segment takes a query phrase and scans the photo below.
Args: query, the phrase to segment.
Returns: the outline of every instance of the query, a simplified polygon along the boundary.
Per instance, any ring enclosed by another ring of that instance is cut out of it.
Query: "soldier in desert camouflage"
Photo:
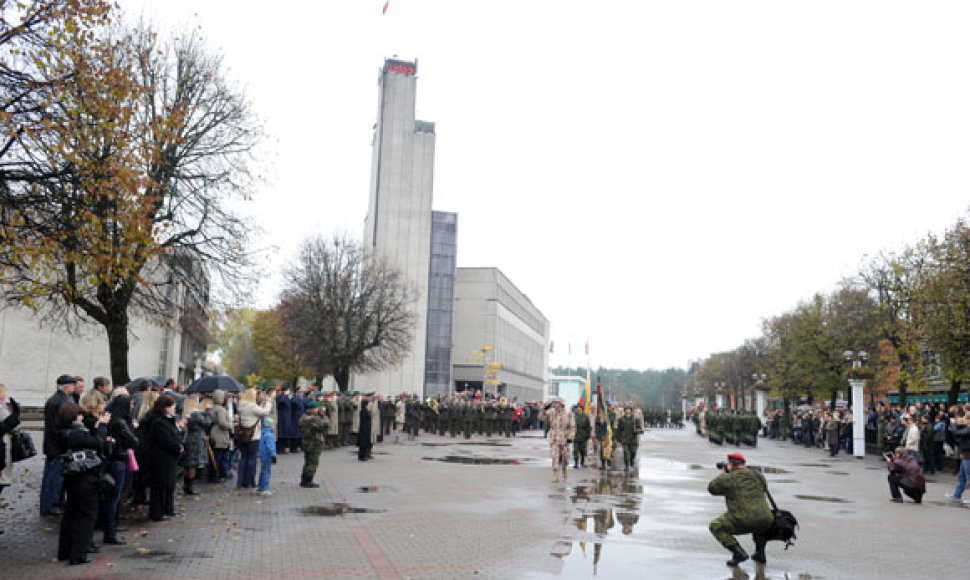
[[[561,469],[563,479],[567,479],[567,471],[570,452],[569,448],[575,436],[576,427],[573,415],[565,409],[562,399],[557,398],[550,402],[545,412],[546,421],[549,426],[549,433],[548,437],[550,444],[552,460],[552,468],[554,473],[553,482],[559,482],[559,469]]]

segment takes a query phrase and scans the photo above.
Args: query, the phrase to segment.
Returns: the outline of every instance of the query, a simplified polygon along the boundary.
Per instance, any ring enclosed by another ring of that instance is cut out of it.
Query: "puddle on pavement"
[[[775,479],[771,480],[772,485],[773,484],[778,483],[801,483],[797,480],[791,479]]]
[[[320,506],[310,506],[299,509],[305,515],[313,515],[329,517],[340,516],[345,514],[368,513],[383,513],[387,510],[382,510],[354,507],[344,503],[336,503]]]
[[[767,474],[787,474],[792,472],[787,470],[779,468],[767,466],[750,465],[748,468]]]
[[[530,458],[497,458],[450,455],[436,458],[428,457],[421,458],[427,461],[437,461],[449,463],[479,465],[516,465],[533,460]]]
[[[808,467],[820,467],[824,468],[833,467],[833,465],[831,464],[819,463],[800,463],[796,465]]]
[[[835,475],[842,475],[846,476],[850,474],[848,472],[838,471],[830,471],[826,473],[829,473]]]
[[[374,493],[395,491],[395,489],[391,487],[387,486],[369,485],[357,487],[357,491],[360,493]]]
[[[457,441],[453,442],[429,442],[421,443],[422,446],[433,447],[439,447],[455,445],[474,446],[497,447],[512,447],[511,443],[491,441],[474,441],[472,442]]]
[[[819,501],[833,503],[851,503],[847,500],[842,498],[826,496],[802,495],[796,494],[794,497],[805,500],[815,501]]]
[[[705,467],[701,465],[697,464],[691,464],[689,467],[689,469],[696,470],[705,469]]]

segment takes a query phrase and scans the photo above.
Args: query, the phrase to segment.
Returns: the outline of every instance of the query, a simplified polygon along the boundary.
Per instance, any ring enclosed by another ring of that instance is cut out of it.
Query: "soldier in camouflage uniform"
[[[557,398],[550,402],[545,414],[546,421],[549,426],[549,433],[548,437],[550,444],[552,460],[552,468],[554,472],[553,482],[559,482],[559,469],[561,468],[563,480],[567,478],[569,451],[569,444],[575,437],[576,427],[573,415],[565,409],[562,399]]]
[[[587,454],[588,443],[591,436],[592,429],[590,419],[588,415],[582,407],[574,406],[574,422],[576,426],[575,439],[574,437],[573,444],[574,468],[585,467],[585,462]]]
[[[323,449],[329,425],[328,419],[322,412],[322,408],[317,401],[309,401],[305,407],[306,411],[298,423],[301,434],[301,446],[304,453],[304,465],[301,475],[300,487],[315,488],[320,486],[312,481],[318,467],[320,455]]]
[[[756,550],[752,557],[756,562],[766,563],[765,548],[767,540],[766,534],[773,521],[773,516],[765,495],[766,487],[764,476],[758,472],[746,468],[746,461],[739,452],[728,454],[728,460],[723,468],[724,472],[709,483],[708,490],[710,494],[724,496],[728,511],[710,522],[709,529],[717,540],[732,553],[732,558],[726,564],[733,567],[748,559],[748,555],[733,536],[751,533],[755,542]]]
[[[614,436],[616,441],[621,444],[623,448],[624,464],[624,472],[628,472],[633,468],[638,446],[638,436],[632,407],[625,407],[623,416],[617,421],[617,428]]]

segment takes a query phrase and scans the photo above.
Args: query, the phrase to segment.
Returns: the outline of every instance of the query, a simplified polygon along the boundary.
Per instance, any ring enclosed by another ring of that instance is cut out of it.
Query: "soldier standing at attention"
[[[756,562],[766,563],[765,548],[767,540],[766,533],[773,522],[773,516],[765,496],[766,484],[763,475],[755,471],[746,469],[746,460],[738,451],[727,455],[728,463],[717,463],[723,473],[709,483],[708,490],[710,494],[724,496],[728,511],[710,522],[709,529],[714,536],[733,556],[726,565],[735,567],[750,557],[733,536],[751,533],[755,542],[756,552],[751,556]]]
[[[624,414],[618,421],[615,435],[616,439],[623,447],[624,463],[624,472],[628,473],[633,467],[638,445],[638,435],[636,429],[636,422],[633,415],[633,411],[632,407],[628,406],[624,410]]]
[[[575,436],[573,443],[574,468],[585,467],[588,443],[591,435],[591,425],[589,417],[581,406],[574,406],[574,422],[576,427]]]
[[[567,479],[567,474],[569,451],[569,445],[575,437],[576,425],[572,414],[565,409],[562,399],[556,398],[549,403],[545,413],[546,417],[546,422],[549,427],[549,438],[552,460],[552,468],[554,473],[553,482],[557,484],[559,480],[558,473],[561,466],[563,480]]]
[[[321,487],[312,481],[317,469],[320,455],[323,449],[329,426],[329,419],[321,412],[322,408],[318,402],[312,400],[305,405],[306,411],[299,421],[301,436],[301,444],[304,454],[304,465],[301,476],[300,487],[311,488]]]

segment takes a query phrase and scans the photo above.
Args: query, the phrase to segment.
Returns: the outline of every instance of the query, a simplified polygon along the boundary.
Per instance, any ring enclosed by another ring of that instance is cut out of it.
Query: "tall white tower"
[[[406,280],[418,292],[414,306],[416,323],[411,352],[399,366],[360,377],[359,387],[368,390],[376,390],[386,395],[403,393],[424,393],[429,271],[431,251],[432,213],[435,136],[434,123],[415,120],[415,107],[417,63],[387,59],[381,71],[379,82],[379,110],[374,130],[371,184],[368,212],[365,221],[364,248],[385,257],[388,262],[403,272]]]

